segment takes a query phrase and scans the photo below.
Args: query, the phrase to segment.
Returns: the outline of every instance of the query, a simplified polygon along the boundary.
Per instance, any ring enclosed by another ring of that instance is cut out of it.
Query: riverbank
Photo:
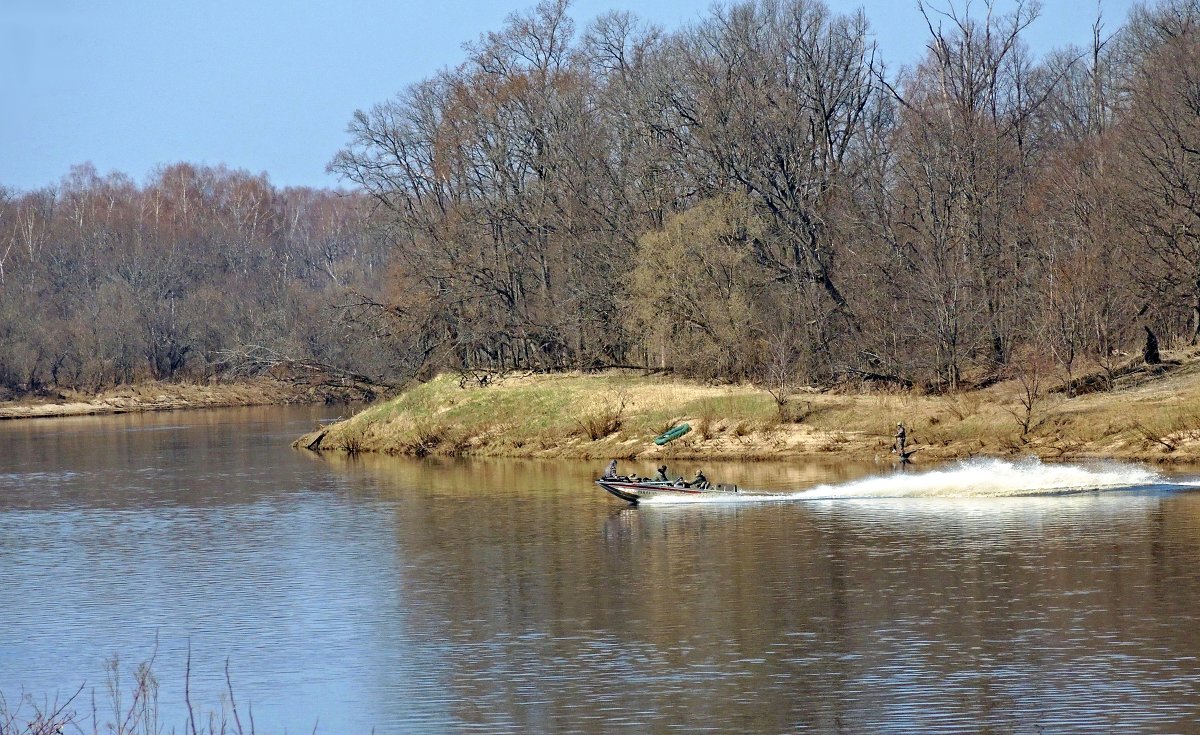
[[[1172,355],[1170,364],[1149,369],[1132,366],[1122,372],[1113,389],[1071,398],[1051,390],[1056,386],[1044,378],[1032,392],[1029,380],[1003,382],[984,389],[932,397],[911,391],[797,391],[781,407],[766,390],[747,385],[712,386],[678,379],[627,374],[564,374],[512,377],[482,386],[446,374],[347,419],[301,437],[294,446],[321,451],[372,452],[407,455],[600,459],[781,459],[803,457],[871,460],[888,458],[896,422],[904,421],[917,462],[979,456],[1036,456],[1046,459],[1112,458],[1164,463],[1200,463],[1200,352]],[[693,431],[660,448],[652,438],[683,422]]]
[[[93,395],[65,391],[51,397],[0,402],[0,420],[110,414],[148,411],[321,402],[325,400],[324,394],[311,388],[266,378],[254,378],[225,383],[175,383],[153,382],[115,388]]]

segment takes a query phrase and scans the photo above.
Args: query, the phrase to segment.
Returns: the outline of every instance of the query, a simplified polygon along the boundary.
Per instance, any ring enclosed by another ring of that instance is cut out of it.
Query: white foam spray
[[[1065,495],[1087,492],[1124,490],[1161,486],[1165,488],[1195,487],[1197,483],[1166,480],[1158,473],[1143,466],[1106,462],[1089,465],[1043,463],[1036,459],[1013,461],[978,457],[938,469],[921,472],[895,472],[832,485],[827,484],[793,492],[763,492],[747,491],[734,495],[692,495],[681,497],[658,496],[642,502],[661,504],[688,502],[745,502],[860,499],[879,498],[972,498]]]

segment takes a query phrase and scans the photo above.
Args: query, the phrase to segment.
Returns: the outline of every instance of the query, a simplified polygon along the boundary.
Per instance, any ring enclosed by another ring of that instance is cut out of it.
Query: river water
[[[516,733],[727,732],[884,733],[1200,732],[1200,506],[1199,469],[1165,474],[1120,464],[1079,469],[986,460],[897,477],[874,465],[706,464],[708,478],[792,493],[771,500],[627,506],[590,484],[600,466],[571,462],[419,461],[382,457],[322,457],[289,448],[290,440],[338,411],[320,407],[279,407],[0,422],[0,689],[11,710],[23,693],[60,702],[84,687],[71,706],[91,725],[93,692],[101,724],[107,716],[106,663],[116,655],[123,684],[136,664],[154,656],[162,729],[186,729],[185,686],[196,715],[228,709],[226,669],[245,731],[251,711],[257,733]],[[673,468],[689,476],[698,465],[689,461]]]

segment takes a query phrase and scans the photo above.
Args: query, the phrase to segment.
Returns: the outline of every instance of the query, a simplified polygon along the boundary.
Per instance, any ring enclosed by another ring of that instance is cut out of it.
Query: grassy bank
[[[444,375],[342,421],[302,437],[295,445],[311,449],[392,454],[580,458],[707,458],[770,459],[811,456],[869,459],[889,454],[894,424],[904,421],[919,460],[991,455],[1035,455],[1045,458],[1108,457],[1160,462],[1200,462],[1200,354],[1179,354],[1169,365],[1155,371],[1131,370],[1111,390],[1070,398],[1042,387],[1030,392],[1029,380],[1004,382],[981,390],[934,396],[909,391],[797,392],[781,408],[766,391],[749,385],[713,386],[675,379],[624,374],[555,374],[510,378],[482,387]],[[661,448],[652,443],[652,438],[681,421],[691,424],[691,433]]]

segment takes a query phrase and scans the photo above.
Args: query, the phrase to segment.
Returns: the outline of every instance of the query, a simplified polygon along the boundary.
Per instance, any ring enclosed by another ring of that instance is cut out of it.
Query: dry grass
[[[608,457],[771,458],[824,454],[864,458],[887,455],[896,422],[904,421],[911,445],[921,448],[921,458],[963,457],[978,454],[1035,454],[1047,457],[1096,456],[1186,461],[1200,459],[1200,360],[1191,360],[1162,376],[1124,388],[1072,398],[1040,391],[1032,396],[1028,385],[1013,380],[982,390],[937,397],[910,392],[804,393],[781,409],[768,392],[749,385],[714,386],[680,380],[614,373],[603,375],[560,374],[528,376],[485,387],[460,387],[457,380],[445,375],[331,428],[321,447],[420,455],[604,458]],[[694,431],[662,448],[651,440],[671,426],[688,421]]]
[[[205,711],[194,706],[191,697],[191,651],[189,646],[182,685],[187,718],[178,724],[179,730],[160,719],[159,682],[154,672],[156,652],[147,660],[126,669],[116,656],[106,662],[106,679],[102,691],[82,685],[70,696],[65,698],[23,694],[13,702],[0,695],[0,735],[62,735],[66,733],[109,733],[113,735],[160,735],[165,732],[182,732],[194,735],[252,735],[256,732],[252,708],[240,712],[227,659],[224,674],[226,690],[218,707]]]

